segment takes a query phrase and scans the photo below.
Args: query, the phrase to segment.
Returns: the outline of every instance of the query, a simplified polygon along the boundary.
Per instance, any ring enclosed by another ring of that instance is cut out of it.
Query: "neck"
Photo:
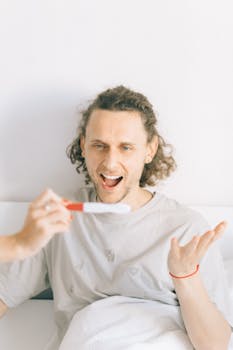
[[[142,188],[139,188],[138,194],[136,196],[134,200],[132,200],[131,206],[132,210],[135,210],[140,208],[147,204],[152,198],[153,196],[153,194],[147,190]]]
[[[130,192],[128,194],[121,202],[130,205],[132,211],[136,210],[144,206],[145,205],[152,199],[153,195],[152,193],[147,190],[140,187],[134,193]],[[102,202],[101,198],[98,197],[98,193],[96,196],[96,201],[98,202]]]

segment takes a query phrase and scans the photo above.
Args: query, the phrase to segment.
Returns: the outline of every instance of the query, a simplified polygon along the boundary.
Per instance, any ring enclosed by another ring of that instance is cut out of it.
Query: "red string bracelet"
[[[173,274],[170,272],[169,271],[170,276],[176,279],[182,279],[190,277],[197,273],[199,269],[199,263],[196,267],[196,270],[192,273],[187,275],[181,276],[177,276]]]

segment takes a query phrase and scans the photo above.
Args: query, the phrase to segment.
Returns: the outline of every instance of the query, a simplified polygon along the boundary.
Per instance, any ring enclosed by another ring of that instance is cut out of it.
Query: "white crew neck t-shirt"
[[[75,313],[98,300],[112,296],[122,296],[157,301],[170,305],[179,305],[172,280],[168,272],[167,261],[171,238],[176,236],[180,244],[184,245],[196,234],[200,235],[210,229],[209,225],[199,213],[160,193],[156,192],[148,203],[142,207],[127,214],[87,214],[79,212],[73,212],[74,218],[69,232],[56,235],[40,253],[31,258],[18,262],[4,264],[0,265],[0,297],[9,307],[13,307],[37,294],[50,285],[53,289],[54,299],[55,320],[58,327],[58,333],[61,340],[68,328],[71,320]],[[211,299],[223,313],[232,325],[232,319],[229,315],[228,292],[222,258],[215,242],[210,248],[200,263],[200,271],[204,283]],[[81,189],[74,200],[83,202],[96,201],[95,189],[86,187]]]

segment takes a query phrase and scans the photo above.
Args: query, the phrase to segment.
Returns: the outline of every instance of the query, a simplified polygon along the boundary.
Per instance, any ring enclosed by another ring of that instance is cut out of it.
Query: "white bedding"
[[[160,303],[155,301],[148,301],[120,296],[115,296],[97,301],[76,314],[72,320],[68,331],[63,339],[62,343],[59,350],[134,350],[155,350],[153,349],[165,350],[169,349],[176,350],[191,350],[193,348],[184,329],[179,307]],[[231,343],[229,350],[233,348]]]
[[[75,350],[79,349],[86,350],[151,350],[156,348],[162,350],[172,349],[175,350],[189,350],[193,349],[184,330],[179,307],[160,303],[155,301],[147,301],[140,299],[118,296],[115,296],[97,301],[76,314],[71,323],[68,331],[64,338],[59,350]]]

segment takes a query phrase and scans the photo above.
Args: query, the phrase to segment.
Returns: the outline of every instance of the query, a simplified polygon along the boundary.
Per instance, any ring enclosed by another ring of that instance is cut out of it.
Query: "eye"
[[[93,147],[98,150],[103,150],[105,147],[105,145],[101,144],[94,144]]]
[[[122,148],[124,151],[128,151],[132,149],[133,148],[129,145],[123,145]]]

